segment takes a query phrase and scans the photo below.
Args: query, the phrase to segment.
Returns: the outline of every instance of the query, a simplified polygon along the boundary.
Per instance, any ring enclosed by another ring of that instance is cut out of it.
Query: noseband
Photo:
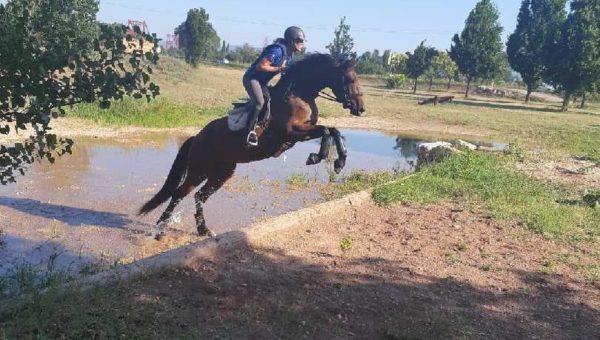
[[[350,93],[350,89],[348,85],[345,80],[345,75],[342,75],[342,80],[344,97],[340,98],[338,95],[334,96],[328,93],[321,91],[318,95],[323,98],[331,101],[335,101],[343,104],[343,107],[346,108],[351,106],[351,100],[363,96],[363,92],[354,93]]]

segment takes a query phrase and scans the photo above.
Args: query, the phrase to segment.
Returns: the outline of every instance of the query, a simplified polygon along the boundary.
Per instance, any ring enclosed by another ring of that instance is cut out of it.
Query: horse
[[[306,165],[317,164],[328,156],[332,138],[335,143],[338,157],[334,162],[334,172],[339,173],[345,165],[347,153],[343,138],[338,129],[317,124],[318,112],[315,102],[316,97],[327,95],[327,99],[339,102],[355,116],[360,116],[365,110],[359,82],[355,69],[357,63],[356,59],[342,61],[326,54],[312,54],[289,67],[274,87],[270,88],[270,99],[266,105],[270,105],[270,115],[266,122],[258,127],[259,145],[250,149],[245,145],[247,130],[233,131],[228,127],[227,117],[218,118],[207,124],[198,134],[187,139],[179,149],[165,182],[160,190],[139,209],[138,215],[146,214],[159,206],[170,198],[170,202],[156,223],[157,229],[155,237],[158,241],[164,236],[167,224],[179,202],[200,184],[205,183],[194,195],[196,206],[195,219],[198,235],[203,236],[216,236],[207,226],[203,211],[203,204],[233,176],[237,163],[246,163],[278,156],[298,142],[321,138],[319,153],[311,153],[308,157]],[[320,94],[326,88],[330,88],[334,95]]]

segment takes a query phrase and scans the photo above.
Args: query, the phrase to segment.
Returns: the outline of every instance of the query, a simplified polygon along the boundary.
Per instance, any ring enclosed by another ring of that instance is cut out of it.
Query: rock
[[[457,140],[455,145],[457,148],[461,148],[468,149],[472,151],[476,150],[477,148],[477,146],[473,144],[459,139],[460,140]]]
[[[424,166],[436,164],[449,157],[458,150],[453,147],[451,143],[445,142],[434,142],[430,143],[424,143],[420,144],[418,149],[417,170]]]

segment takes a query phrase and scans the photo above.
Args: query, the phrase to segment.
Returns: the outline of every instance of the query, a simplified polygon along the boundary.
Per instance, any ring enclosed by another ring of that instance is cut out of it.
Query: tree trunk
[[[529,85],[527,85],[527,93],[525,99],[525,103],[528,104],[530,103],[530,98],[532,91],[532,87]]]
[[[579,108],[582,109],[585,107],[586,96],[585,91],[582,96],[581,104],[580,104]]]
[[[413,94],[416,94],[417,88],[418,78],[415,78],[413,90]]]
[[[465,98],[468,98],[469,94],[470,85],[471,81],[471,77],[467,78],[467,85],[465,94]]]
[[[562,106],[562,112],[567,112],[568,110],[569,103],[571,98],[571,93],[567,92],[566,91],[564,98]]]
[[[447,86],[447,90],[450,90],[451,84],[451,80],[453,79],[449,78]]]
[[[432,91],[432,87],[433,77],[429,79],[429,90],[427,91],[431,92]]]

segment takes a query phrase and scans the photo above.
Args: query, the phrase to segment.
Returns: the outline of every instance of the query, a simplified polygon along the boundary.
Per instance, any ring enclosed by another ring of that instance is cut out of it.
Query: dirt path
[[[528,232],[512,221],[494,221],[480,213],[467,211],[449,204],[424,207],[401,206],[379,207],[369,201],[351,207],[343,214],[329,216],[273,234],[255,236],[248,234],[243,245],[233,249],[220,249],[213,257],[193,264],[187,268],[167,271],[138,280],[109,299],[122,302],[133,308],[132,313],[159,306],[160,321],[169,327],[156,331],[183,336],[206,338],[369,339],[439,339],[443,338],[506,339],[538,338],[563,339],[598,339],[600,335],[600,286],[587,282],[575,268],[594,264],[584,248],[578,252]]]

